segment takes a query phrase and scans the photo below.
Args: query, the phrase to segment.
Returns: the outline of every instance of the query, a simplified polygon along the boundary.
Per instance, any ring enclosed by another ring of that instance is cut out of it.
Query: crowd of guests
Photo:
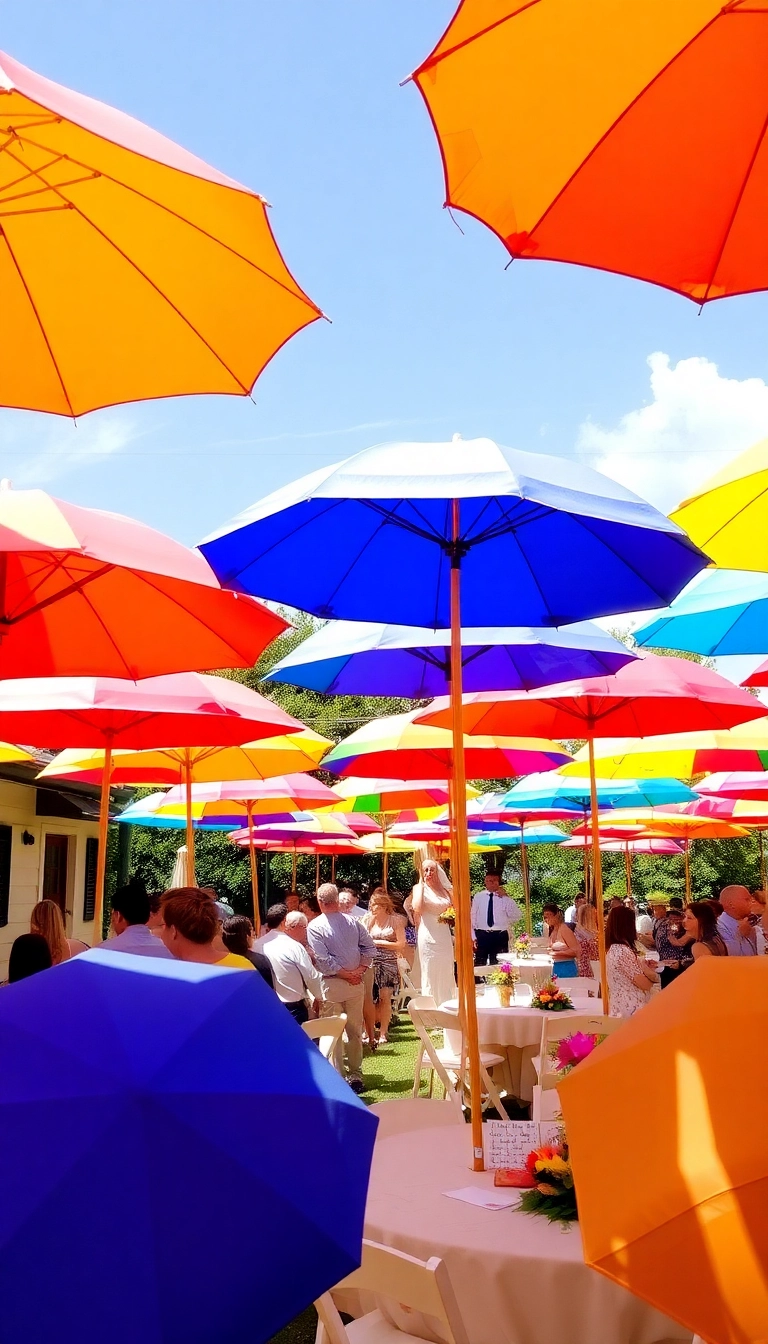
[[[768,948],[768,910],[766,892],[732,884],[721,891],[719,899],[696,900],[685,907],[680,897],[656,893],[640,909],[633,898],[612,898],[604,907],[607,974],[611,1016],[630,1016],[647,1001],[654,986],[664,988],[702,957],[763,956]],[[548,944],[558,979],[573,976],[592,977],[599,956],[597,910],[581,892],[564,914],[556,904],[545,904],[542,917],[548,933]]]

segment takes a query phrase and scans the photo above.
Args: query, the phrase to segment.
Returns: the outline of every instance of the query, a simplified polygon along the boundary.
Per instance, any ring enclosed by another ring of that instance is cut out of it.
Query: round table
[[[531,1100],[536,1077],[532,1061],[540,1049],[543,1019],[552,1015],[530,1006],[530,1002],[513,1001],[508,1008],[500,1006],[497,988],[488,987],[477,997],[477,1010],[479,1039],[481,1046],[504,1056],[507,1062],[506,1090],[527,1103]],[[445,1045],[458,1054],[461,1048],[461,1032],[445,1031]],[[563,1017],[587,1012],[594,1013],[600,1009],[593,1003],[588,1007],[577,1004],[574,1010],[557,1015]],[[458,1000],[452,1000],[440,1006],[451,1011],[458,1011]]]
[[[402,1133],[376,1142],[365,1217],[364,1236],[426,1260],[435,1255],[445,1260],[471,1344],[646,1344],[692,1341],[689,1332],[583,1263],[580,1231],[575,1223],[566,1230],[544,1218],[510,1210],[491,1211],[445,1197],[443,1192],[469,1186],[493,1188],[493,1172],[471,1172],[469,1127],[457,1125]],[[412,1319],[404,1328],[414,1330]]]

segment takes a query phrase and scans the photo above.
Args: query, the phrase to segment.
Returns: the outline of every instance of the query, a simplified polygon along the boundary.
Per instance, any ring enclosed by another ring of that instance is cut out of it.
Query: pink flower
[[[563,1069],[569,1067],[573,1067],[591,1054],[597,1043],[596,1035],[579,1032],[575,1032],[570,1036],[562,1039],[559,1043],[556,1058],[558,1068]]]

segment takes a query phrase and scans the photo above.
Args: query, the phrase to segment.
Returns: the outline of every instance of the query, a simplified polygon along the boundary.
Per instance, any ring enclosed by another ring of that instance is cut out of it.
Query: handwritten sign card
[[[553,1122],[513,1121],[487,1121],[483,1126],[486,1167],[490,1169],[507,1168],[522,1168],[530,1152],[543,1144],[558,1144],[562,1139],[562,1126]]]

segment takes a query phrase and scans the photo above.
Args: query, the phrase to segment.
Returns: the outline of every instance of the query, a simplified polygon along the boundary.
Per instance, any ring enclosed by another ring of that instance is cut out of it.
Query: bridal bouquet
[[[517,956],[523,959],[531,959],[533,956],[533,944],[531,936],[527,933],[523,933],[516,938],[514,942],[514,950]]]
[[[445,911],[438,915],[438,922],[448,925],[452,928],[455,926],[456,918],[456,913],[453,906],[449,906]]]

